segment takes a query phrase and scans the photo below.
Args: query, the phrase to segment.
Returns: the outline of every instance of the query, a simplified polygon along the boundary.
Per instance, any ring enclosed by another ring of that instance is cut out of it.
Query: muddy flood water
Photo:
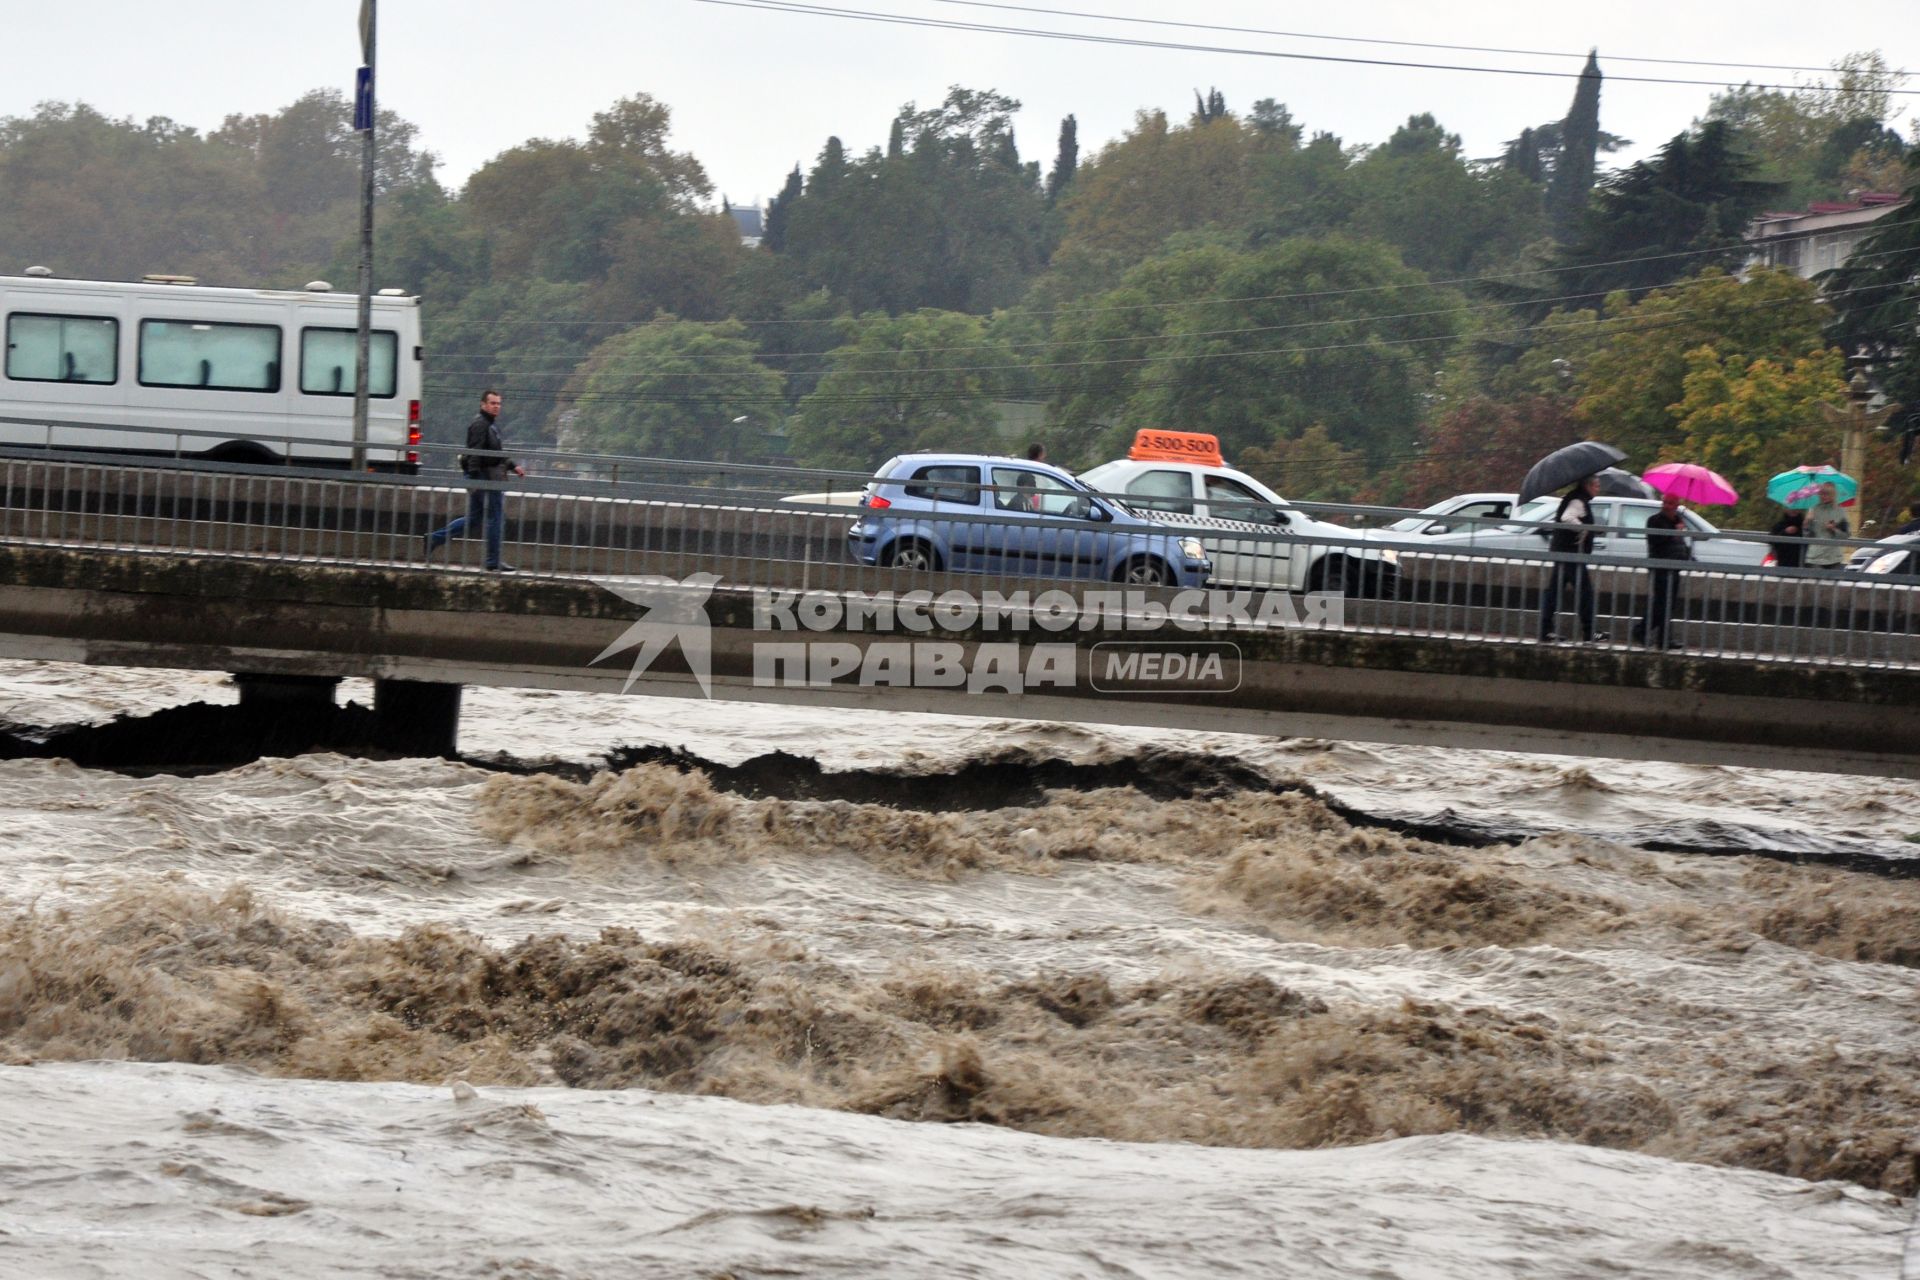
[[[467,691],[459,762],[322,751],[211,769],[92,768],[119,712],[145,718],[145,737],[236,699],[223,677],[0,662],[0,1073],[0,1276],[107,1276],[1571,1277],[1920,1277],[1909,1229],[1920,1184],[1920,782],[1285,739],[482,689]]]

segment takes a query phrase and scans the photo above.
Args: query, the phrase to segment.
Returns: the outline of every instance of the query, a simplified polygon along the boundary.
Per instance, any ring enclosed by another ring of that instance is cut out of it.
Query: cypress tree
[[[765,218],[762,242],[763,246],[774,252],[781,252],[785,247],[792,206],[801,196],[803,189],[803,181],[800,168],[797,163],[788,176],[782,189],[769,203]]]
[[[1068,114],[1061,123],[1057,155],[1046,184],[1046,197],[1050,205],[1057,202],[1066,188],[1073,180],[1077,167],[1077,121],[1074,115]]]
[[[1562,144],[1546,194],[1547,210],[1555,239],[1564,245],[1577,238],[1594,179],[1600,138],[1599,111],[1602,76],[1597,64],[1597,51],[1591,51],[1578,83],[1571,107],[1562,127]]]
[[[896,116],[891,125],[886,153],[888,160],[899,159],[904,153],[904,121]]]

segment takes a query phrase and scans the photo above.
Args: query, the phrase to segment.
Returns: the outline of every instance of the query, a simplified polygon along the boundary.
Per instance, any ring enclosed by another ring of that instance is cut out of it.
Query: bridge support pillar
[[[236,671],[232,677],[238,689],[240,706],[251,712],[279,714],[296,714],[309,711],[331,712],[335,706],[335,692],[340,682],[340,677],[249,673]]]
[[[374,681],[374,705],[377,735],[382,748],[411,755],[450,757],[456,755],[459,714],[462,686],[458,684],[384,678]]]

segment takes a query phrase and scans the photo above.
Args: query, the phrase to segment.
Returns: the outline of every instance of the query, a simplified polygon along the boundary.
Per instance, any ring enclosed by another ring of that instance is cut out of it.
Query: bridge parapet
[[[1354,621],[1348,631],[1205,617],[1185,627],[1131,625],[1174,602],[1172,594],[1119,596],[1108,586],[1050,584],[1057,598],[1024,622],[954,613],[918,626],[876,626],[873,596],[758,588],[467,574],[228,557],[199,558],[0,544],[0,652],[13,657],[308,676],[353,676],[449,687],[470,683],[1092,722],[1752,765],[1920,777],[1920,669],[1744,660],[1623,648],[1572,649],[1411,635]],[[1167,658],[1211,652],[1229,660],[1210,679]],[[1398,609],[1397,602],[1351,601],[1359,611]],[[1161,655],[1152,670],[1127,656]]]

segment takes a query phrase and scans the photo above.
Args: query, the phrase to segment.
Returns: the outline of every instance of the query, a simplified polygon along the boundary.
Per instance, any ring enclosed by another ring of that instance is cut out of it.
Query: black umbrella
[[[1606,496],[1640,498],[1656,498],[1660,495],[1647,483],[1627,471],[1610,466],[1596,474],[1596,488],[1599,495]]]
[[[1584,441],[1558,449],[1537,462],[1528,473],[1519,490],[1518,499],[1524,503],[1545,494],[1565,488],[1586,477],[1593,475],[1623,460],[1626,454],[1612,446],[1596,441]]]

